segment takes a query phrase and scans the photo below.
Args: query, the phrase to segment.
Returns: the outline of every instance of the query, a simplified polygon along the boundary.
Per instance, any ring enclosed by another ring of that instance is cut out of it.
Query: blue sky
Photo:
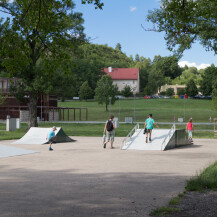
[[[152,27],[152,24],[146,21],[146,17],[149,11],[159,7],[160,4],[158,0],[101,0],[104,2],[104,6],[103,10],[95,10],[94,5],[82,5],[80,0],[75,0],[76,7],[75,10],[79,12],[83,13],[85,32],[87,36],[93,39],[91,43],[104,44],[108,44],[108,46],[115,47],[117,43],[120,43],[122,47],[122,51],[128,55],[133,55],[134,57],[137,53],[141,56],[152,59],[156,55],[167,56],[173,54],[167,50],[166,43],[164,39],[164,33],[149,32],[142,29],[141,24],[146,28]],[[199,43],[195,43],[190,50],[185,51],[183,56],[180,60],[180,64],[184,63],[202,68],[208,64],[213,64],[217,65],[217,58],[214,54],[214,52],[207,52]]]

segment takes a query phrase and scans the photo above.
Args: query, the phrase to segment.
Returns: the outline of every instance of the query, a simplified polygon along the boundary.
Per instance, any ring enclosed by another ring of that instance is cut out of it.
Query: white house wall
[[[126,85],[130,86],[133,93],[135,91],[133,91],[134,89],[137,94],[139,91],[139,81],[137,80],[113,80],[113,84],[116,85],[117,85],[119,91],[122,91]]]

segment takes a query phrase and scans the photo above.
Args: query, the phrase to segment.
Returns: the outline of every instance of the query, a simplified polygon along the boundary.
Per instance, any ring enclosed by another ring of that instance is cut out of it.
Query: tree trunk
[[[38,127],[37,118],[37,99],[38,101],[37,97],[33,96],[30,96],[28,105],[29,109],[29,116],[28,129],[30,129],[32,127]]]

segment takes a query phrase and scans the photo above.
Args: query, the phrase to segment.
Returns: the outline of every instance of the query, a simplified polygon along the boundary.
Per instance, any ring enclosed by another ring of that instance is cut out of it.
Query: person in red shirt
[[[188,132],[188,138],[191,142],[192,140],[192,131],[194,130],[193,125],[193,120],[194,119],[190,118],[186,126],[186,132]]]

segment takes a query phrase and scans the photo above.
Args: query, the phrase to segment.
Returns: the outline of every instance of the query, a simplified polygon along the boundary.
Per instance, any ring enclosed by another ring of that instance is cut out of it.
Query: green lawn
[[[159,122],[173,122],[175,116],[175,119],[180,118],[185,116],[186,122],[191,116],[195,122],[208,122],[210,117],[217,117],[217,113],[212,110],[212,100],[181,99],[136,99],[136,121],[140,122],[144,121],[147,117],[149,113],[152,113],[155,120]],[[109,116],[109,112],[105,112],[105,105],[100,105],[94,101],[74,101],[72,102],[59,102],[58,106],[64,107],[77,108],[88,108],[88,121],[105,121]],[[119,117],[119,104],[120,106],[120,121],[124,121],[124,117],[134,117],[134,99],[129,99],[125,100],[117,100],[114,105],[111,105],[111,112],[115,117]],[[74,120],[74,114],[71,110],[70,115],[70,120]],[[79,113],[80,112],[76,111],[76,120],[79,120]],[[85,113],[83,110],[82,115],[82,120],[85,120]],[[66,118],[69,112],[65,112],[65,116]]]
[[[97,136],[101,137],[103,133],[104,128],[104,124],[90,124],[78,123],[80,124],[72,123],[39,123],[39,127],[50,127],[50,128],[54,125],[58,127],[62,127],[66,134],[70,136]],[[9,132],[5,131],[6,126],[4,125],[6,124],[0,124],[0,140],[18,139],[22,137],[26,132],[27,128],[27,124],[23,123],[21,125],[21,129],[17,130],[13,132]],[[115,135],[119,137],[125,137],[132,129],[135,125],[136,124],[120,124],[120,127],[116,129]],[[193,138],[214,138],[214,136],[213,132],[206,132],[196,131],[194,132],[193,133]],[[197,125],[199,126],[195,126],[195,130],[201,130],[208,129],[212,130],[214,126],[201,125]],[[173,124],[169,124],[165,125],[159,125],[161,129],[170,129],[172,125]],[[177,130],[178,129],[184,129],[186,125],[176,125]],[[139,128],[143,128],[143,124],[141,124]]]

